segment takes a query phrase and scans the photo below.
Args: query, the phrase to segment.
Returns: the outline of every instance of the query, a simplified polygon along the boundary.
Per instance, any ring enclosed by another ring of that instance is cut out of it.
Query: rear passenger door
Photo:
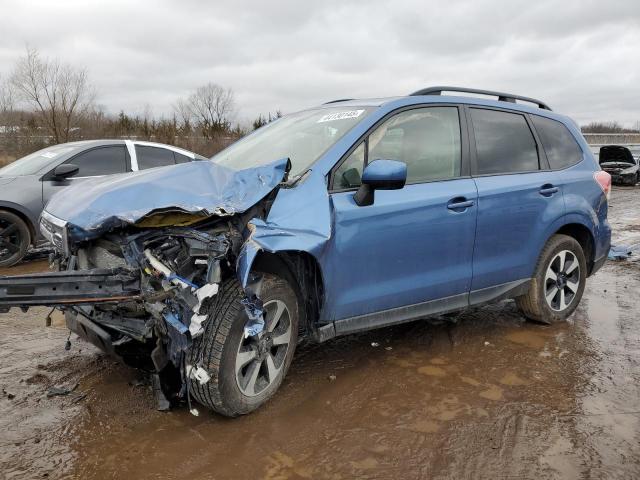
[[[500,289],[508,290],[520,281],[531,277],[540,249],[544,227],[564,213],[564,204],[561,190],[549,169],[544,152],[527,115],[517,112],[486,108],[467,107],[467,116],[470,127],[471,159],[472,172],[478,191],[478,212],[476,234],[473,257],[473,274],[470,302],[477,303],[497,294]]]

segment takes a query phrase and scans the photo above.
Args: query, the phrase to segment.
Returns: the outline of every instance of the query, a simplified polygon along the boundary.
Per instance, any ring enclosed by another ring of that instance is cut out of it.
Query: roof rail
[[[410,94],[410,96],[433,95],[442,95],[442,92],[456,92],[478,94],[498,97],[498,100],[511,103],[516,103],[516,99],[537,105],[539,108],[551,111],[551,108],[545,103],[536,99],[512,94],[486,90],[460,87],[444,86],[436,86],[419,90]]]
[[[351,98],[346,98],[344,99],[340,99],[329,101],[322,104],[324,105],[341,102],[346,101],[355,100]]]

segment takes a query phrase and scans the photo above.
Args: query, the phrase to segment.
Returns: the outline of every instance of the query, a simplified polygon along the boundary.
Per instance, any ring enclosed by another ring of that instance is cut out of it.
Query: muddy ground
[[[319,479],[386,478],[419,479],[428,478],[640,478],[640,259],[609,263],[589,281],[582,304],[570,321],[553,327],[525,323],[511,301],[460,314],[453,321],[418,322],[339,339],[325,344],[301,346],[279,394],[259,412],[232,421],[204,411],[196,418],[184,407],[165,413],[156,412],[151,389],[140,374],[109,359],[73,336],[71,351],[63,349],[68,334],[56,317],[52,327],[45,327],[46,308],[0,315],[0,478],[212,478]],[[614,189],[609,216],[614,229],[614,241],[640,245],[640,187]],[[2,274],[45,269],[45,262],[30,262]],[[75,387],[70,395],[47,398],[50,386]]]

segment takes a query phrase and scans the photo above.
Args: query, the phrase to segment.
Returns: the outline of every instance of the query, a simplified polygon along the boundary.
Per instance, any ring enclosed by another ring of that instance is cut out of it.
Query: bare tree
[[[0,76],[0,115],[3,115],[7,113],[12,111],[15,103],[14,98],[13,91],[10,84],[6,81],[4,81]]]
[[[178,100],[174,108],[176,114],[184,125],[189,124],[197,125],[205,137],[209,139],[213,138],[216,134],[228,132],[231,128],[231,123],[235,108],[235,104],[233,92],[230,88],[225,88],[213,83],[209,83],[198,88],[185,100]]]
[[[193,120],[193,116],[188,101],[180,99],[174,104],[173,109],[175,114],[178,120],[183,126],[188,128]]]
[[[10,80],[17,96],[37,112],[43,125],[47,128],[55,143],[59,143],[68,141],[73,128],[93,107],[94,95],[87,78],[87,72],[83,69],[77,69],[56,60],[41,58],[37,50],[27,47],[26,55],[18,61]]]

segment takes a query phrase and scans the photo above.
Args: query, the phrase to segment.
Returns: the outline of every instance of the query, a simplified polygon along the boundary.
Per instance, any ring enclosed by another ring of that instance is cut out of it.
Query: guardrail
[[[593,145],[624,144],[640,144],[640,133],[585,133],[583,134],[588,144]]]

